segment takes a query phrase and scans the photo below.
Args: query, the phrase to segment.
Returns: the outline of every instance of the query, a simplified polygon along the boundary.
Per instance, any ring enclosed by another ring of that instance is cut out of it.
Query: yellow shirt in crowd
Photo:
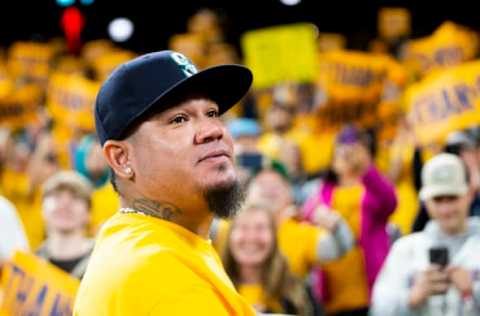
[[[415,147],[413,143],[409,143],[408,140],[397,144],[381,144],[376,155],[376,165],[383,174],[387,175],[391,166],[392,157],[399,157],[401,165],[398,177],[394,183],[397,196],[397,208],[390,218],[389,221],[397,226],[404,235],[411,233],[411,229],[415,219],[419,207],[417,194],[414,183],[413,170],[413,162]]]
[[[328,298],[325,303],[325,308],[328,313],[332,313],[347,310],[366,307],[368,306],[368,290],[363,252],[357,244],[344,256],[338,260],[323,266],[323,269],[326,275],[326,279],[328,290]],[[357,241],[359,239],[361,226],[361,203],[364,192],[363,186],[361,184],[349,187],[339,187],[334,190],[332,198],[332,208],[337,211],[347,223],[352,231]]]
[[[399,149],[392,148],[391,155],[397,155],[401,157],[402,161],[402,169],[399,178],[395,183],[398,203],[397,208],[391,217],[390,221],[396,224],[405,235],[410,233],[418,211],[419,207],[418,194],[415,188],[413,173],[413,163],[415,148],[413,144],[402,144]]]
[[[262,134],[258,143],[258,147],[261,152],[272,159],[279,159],[280,155],[280,152],[285,140],[291,141],[298,145],[302,159],[302,167],[307,173],[312,174],[327,168],[330,164],[333,154],[335,134],[330,131],[317,132],[303,129],[300,126],[291,130],[283,136],[269,132]]]
[[[325,234],[325,231],[306,223],[301,223],[293,219],[285,219],[279,224],[277,234],[279,250],[287,259],[290,270],[294,275],[300,278],[303,278],[307,276],[314,264],[320,262],[321,258],[318,257],[318,246],[320,238]]]
[[[272,312],[273,313],[281,313],[284,311],[282,306],[280,300],[267,297],[266,293],[260,284],[243,284],[238,287],[238,291],[243,298],[252,306],[254,306],[256,310]]]
[[[99,188],[95,190],[92,196],[92,206],[91,213],[90,226],[91,230],[94,235],[100,228],[103,223],[116,213],[120,206],[120,202],[118,194],[114,191],[113,187],[109,181],[108,183]]]
[[[5,196],[16,208],[19,216],[21,220],[30,245],[30,249],[36,249],[43,241],[45,237],[45,227],[42,215],[42,199],[40,190],[34,190],[32,193],[30,179],[27,173],[14,171],[6,168],[1,174],[0,185],[1,194]]]
[[[89,266],[78,291],[74,312],[75,316],[109,315],[107,316],[154,315],[255,315],[254,311],[236,291],[224,270],[220,260],[210,242],[176,224],[140,214],[116,214],[104,224],[100,232]]]

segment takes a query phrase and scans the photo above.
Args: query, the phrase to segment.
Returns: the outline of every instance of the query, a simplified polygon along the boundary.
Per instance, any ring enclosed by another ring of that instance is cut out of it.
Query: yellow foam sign
[[[334,51],[320,55],[320,68],[317,81],[317,91],[322,97],[318,99],[316,110],[321,125],[333,128],[338,127],[346,123],[353,123],[368,127],[376,126],[381,116],[379,103],[385,99],[392,87],[398,90],[405,84],[406,76],[403,66],[387,56],[381,56],[355,51]]]
[[[48,44],[29,42],[16,42],[9,48],[8,69],[15,76],[29,78],[41,83],[46,83],[49,73],[50,68],[49,64],[55,52],[52,46]]]
[[[408,112],[408,119],[413,125],[416,136],[419,142],[423,144],[428,144],[442,139],[450,132],[469,127],[474,124],[480,123],[480,61],[474,61],[440,72],[433,73],[420,82],[413,85],[405,92],[404,99],[404,104]]]
[[[30,84],[21,87],[14,91],[9,95],[3,98],[0,98],[0,123],[3,125],[13,129],[23,127],[27,124],[35,122],[38,117],[37,112],[41,101],[42,91],[36,84]]]
[[[391,58],[386,56],[381,56],[355,51],[334,51],[320,54],[320,67],[317,76],[317,86],[325,95],[325,101],[327,104],[338,103],[342,104],[367,103],[377,102],[381,95],[384,85],[387,80],[399,86],[403,85],[405,81],[405,73],[402,67]]]
[[[47,106],[50,113],[57,122],[65,126],[79,128],[87,130],[94,130],[93,110],[96,96],[100,86],[100,84],[77,75],[68,75],[60,73],[55,73],[51,78],[47,93]]]
[[[317,111],[319,118],[318,123],[326,128],[337,128],[345,124],[357,124],[366,127],[373,127],[378,120],[378,112],[379,108],[378,103],[354,103],[350,104],[341,104],[331,105],[323,107]]]
[[[407,46],[405,57],[405,63],[410,70],[417,75],[422,76],[433,70],[443,69],[461,64],[466,61],[472,60],[476,56],[478,45],[478,37],[474,32],[468,29],[450,22],[445,22],[430,36],[416,40],[410,41]]]
[[[3,269],[2,284],[4,291],[3,304],[0,308],[0,315],[11,316],[17,315],[58,316],[71,316],[73,308],[74,299],[79,285],[79,281],[47,262],[31,254],[21,252],[17,252],[11,261],[6,263]]]
[[[241,42],[246,64],[253,72],[254,76],[254,80],[253,84],[255,88],[267,88],[279,83],[288,81],[301,82],[313,82],[318,72],[317,47],[317,39],[318,31],[314,25],[305,23],[300,23],[291,25],[279,26],[263,29],[248,32],[242,36]]]

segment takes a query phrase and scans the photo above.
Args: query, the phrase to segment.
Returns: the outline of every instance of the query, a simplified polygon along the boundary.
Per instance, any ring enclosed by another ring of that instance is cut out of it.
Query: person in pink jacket
[[[349,225],[357,241],[357,246],[340,259],[324,266],[314,274],[316,284],[315,288],[325,307],[328,315],[367,315],[371,291],[375,280],[389,251],[390,245],[390,239],[386,229],[388,219],[398,205],[393,185],[376,169],[372,162],[373,150],[372,141],[368,134],[354,127],[349,126],[343,129],[337,137],[332,168],[313,195],[308,198],[304,206],[304,218],[309,221],[314,221],[325,212],[338,212]]]

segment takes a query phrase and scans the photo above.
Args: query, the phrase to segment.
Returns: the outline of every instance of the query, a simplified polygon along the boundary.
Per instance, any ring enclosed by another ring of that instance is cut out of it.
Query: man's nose
[[[199,128],[195,136],[195,143],[198,144],[207,143],[212,141],[219,140],[223,138],[225,132],[223,124],[219,121],[215,122],[211,120],[204,120],[199,124]]]

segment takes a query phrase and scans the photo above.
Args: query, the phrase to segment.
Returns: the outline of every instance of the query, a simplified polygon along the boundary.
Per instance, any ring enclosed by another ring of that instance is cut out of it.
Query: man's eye
[[[210,110],[212,111],[207,112],[207,116],[210,117],[218,117],[219,115],[218,111],[214,110]]]
[[[177,116],[171,120],[170,123],[173,124],[180,124],[187,121],[187,118],[184,116]]]

